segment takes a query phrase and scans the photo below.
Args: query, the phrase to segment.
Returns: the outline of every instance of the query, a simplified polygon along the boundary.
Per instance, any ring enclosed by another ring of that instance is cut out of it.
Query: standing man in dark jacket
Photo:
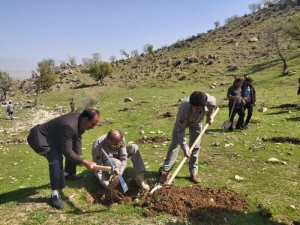
[[[9,116],[11,120],[13,120],[14,106],[10,100],[9,103],[7,107],[7,111],[8,115]]]
[[[43,156],[48,160],[51,186],[52,191],[51,198],[51,204],[56,208],[60,209],[64,207],[64,205],[58,191],[66,186],[63,167],[63,155],[74,164],[84,166],[89,170],[93,170],[94,162],[90,162],[82,158],[82,135],[85,131],[93,128],[98,124],[100,117],[99,111],[95,109],[86,109],[81,114],[77,113],[66,114],[51,120],[43,124],[40,124],[32,128],[27,139],[29,144],[34,151]]]
[[[256,101],[256,94],[255,89],[252,84],[252,78],[248,77],[249,78],[246,78],[245,82],[242,87],[242,96],[243,100],[247,103],[243,106],[244,108],[244,112],[247,108],[248,112],[247,117],[245,121],[244,126],[246,128],[248,128],[248,124],[252,116],[253,110],[254,105],[255,107]]]
[[[236,114],[236,112],[239,116],[236,126],[236,129],[244,130],[243,122],[244,124],[244,117],[245,115],[243,105],[246,103],[243,98],[242,100],[241,93],[241,88],[242,80],[239,78],[237,78],[234,82],[233,86],[232,86],[228,89],[227,96],[229,99],[229,116],[231,112],[231,110],[233,110],[230,120],[231,124],[233,124],[233,121]],[[231,125],[228,130],[231,131],[233,131],[233,129],[232,125]],[[234,102],[235,100],[235,104],[233,107]]]

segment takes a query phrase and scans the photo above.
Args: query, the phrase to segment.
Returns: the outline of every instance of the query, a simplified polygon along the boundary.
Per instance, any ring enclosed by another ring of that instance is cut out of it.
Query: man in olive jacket
[[[76,165],[83,165],[89,170],[93,170],[93,166],[95,163],[88,161],[82,158],[82,143],[81,145],[82,138],[82,134],[87,130],[94,128],[98,123],[100,118],[99,111],[95,109],[87,109],[80,113],[76,113],[66,114],[51,120],[43,124],[40,124],[32,128],[27,139],[29,144],[34,151],[39,154],[44,156],[48,160],[51,186],[52,191],[51,198],[51,202],[53,207],[60,209],[64,207],[63,202],[58,192],[59,190],[64,188],[66,185],[63,167],[63,155],[70,161]]]

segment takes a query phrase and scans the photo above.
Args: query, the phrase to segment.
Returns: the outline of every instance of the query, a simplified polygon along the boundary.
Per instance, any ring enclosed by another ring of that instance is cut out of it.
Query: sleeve
[[[207,106],[208,110],[206,116],[207,116],[207,120],[211,120],[212,119],[211,116],[216,105],[216,101],[215,97],[208,94],[207,95],[208,99],[207,100]]]
[[[59,134],[58,136],[60,137],[59,142],[60,140],[60,147],[64,156],[75,164],[77,165],[82,163],[83,159],[82,157],[81,157],[73,151],[73,139],[74,135],[76,135],[72,128],[69,126],[64,126],[60,127],[58,132]]]
[[[92,158],[93,162],[94,162],[98,165],[104,166],[103,165],[103,154],[101,150],[101,145],[98,140],[96,140],[93,145],[92,150]],[[103,171],[98,170],[100,171],[94,171],[94,175],[97,177],[100,182],[105,188],[109,189],[109,182],[108,178],[103,172]]]
[[[121,164],[120,173],[122,175],[125,169],[127,164],[128,156],[127,150],[125,144],[124,147],[120,148],[119,151],[119,155]],[[123,137],[123,143],[125,143],[125,139]]]
[[[186,136],[185,131],[187,123],[187,118],[185,117],[186,111],[188,109],[186,109],[189,103],[184,103],[186,102],[182,103],[180,107],[179,108],[177,115],[176,120],[174,127],[175,131],[176,129],[178,140],[178,142],[181,148],[185,151],[186,151],[190,148],[187,145],[186,140]]]
[[[80,156],[82,156],[82,137],[80,136],[78,136],[75,141],[73,147],[74,152],[78,154]]]
[[[227,92],[227,98],[231,97],[232,95],[232,88],[230,87]]]

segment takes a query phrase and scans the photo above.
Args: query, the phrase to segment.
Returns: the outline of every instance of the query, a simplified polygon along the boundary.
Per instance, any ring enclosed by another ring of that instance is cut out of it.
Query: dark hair
[[[236,79],[235,79],[234,83],[241,82],[242,82],[242,79],[238,78]]]
[[[245,79],[247,80],[245,81],[252,82],[252,78],[249,77]]]
[[[9,104],[11,104],[11,101],[9,101]]]
[[[88,118],[89,121],[93,119],[94,119],[95,115],[98,114],[96,115],[100,116],[100,112],[96,109],[94,108],[90,108],[92,109],[86,109],[82,112],[80,116],[82,118],[86,118],[84,117]]]
[[[204,93],[197,91],[193,92],[190,96],[190,103],[191,105],[196,107],[201,106],[205,106],[207,102],[207,95]]]
[[[119,134],[121,137],[121,141],[123,139],[123,135],[121,131],[119,130],[115,130],[113,129],[109,131],[107,135],[107,139],[108,139],[113,141],[117,139],[116,134]]]

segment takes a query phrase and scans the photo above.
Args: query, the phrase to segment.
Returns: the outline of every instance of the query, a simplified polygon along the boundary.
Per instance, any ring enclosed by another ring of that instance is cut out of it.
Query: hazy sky
[[[112,54],[121,59],[120,49],[125,49],[129,53],[136,48],[141,53],[144,45],[150,43],[156,48],[174,43],[179,39],[185,38],[214,28],[214,21],[218,21],[223,25],[225,19],[235,14],[242,16],[246,13],[250,13],[247,5],[258,1],[250,0],[132,0],[23,0],[0,0],[0,70],[11,71],[30,71],[36,68],[37,62],[45,58],[52,58],[56,60],[67,60],[68,56],[75,56],[79,65],[83,57],[90,57],[92,53],[99,52],[104,60],[108,60]]]

